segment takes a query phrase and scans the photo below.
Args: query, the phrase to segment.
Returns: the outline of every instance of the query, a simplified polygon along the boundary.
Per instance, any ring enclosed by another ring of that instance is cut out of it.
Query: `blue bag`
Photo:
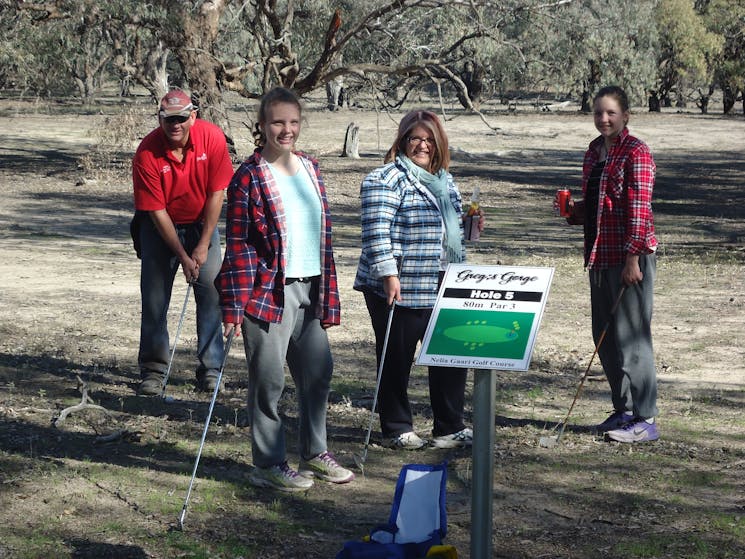
[[[403,466],[396,485],[393,504],[388,523],[377,527],[370,532],[369,541],[354,541],[346,542],[342,550],[337,554],[336,559],[419,559],[425,557],[430,547],[440,544],[446,533],[446,494],[447,466],[444,462],[438,465],[411,464]]]

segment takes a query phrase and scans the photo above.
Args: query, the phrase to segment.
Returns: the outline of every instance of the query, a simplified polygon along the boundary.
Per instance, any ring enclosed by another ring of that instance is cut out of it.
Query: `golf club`
[[[364,466],[367,456],[376,407],[383,370],[394,312],[396,301],[394,300],[389,307],[387,323],[383,346],[380,361],[378,368],[377,375],[376,384],[370,418],[365,440],[364,449],[361,456],[354,455],[354,461],[364,476]]]
[[[389,306],[388,313],[389,311],[387,322],[382,351],[377,372],[376,384],[371,412],[370,419],[366,435],[364,449],[362,455],[353,454],[353,458],[356,465],[364,477],[364,466],[367,456],[374,417],[385,360],[396,301],[394,299]],[[398,276],[400,279],[405,257],[403,254],[399,257],[395,257]]]
[[[592,364],[596,356],[609,328],[612,318],[615,314],[626,288],[626,284],[622,286],[610,312],[610,316],[602,330],[591,358],[582,377],[566,416],[562,422],[553,429],[555,430],[560,427],[558,435],[554,436],[544,436],[539,439],[539,446],[547,448],[551,448],[559,445],[561,438],[563,434],[569,418],[579,396]]]
[[[167,402],[172,399],[166,397],[165,394],[167,384],[171,371],[178,339],[182,328],[184,319],[188,304],[193,282],[193,279],[188,282],[187,289],[182,310],[180,316],[172,347],[167,370],[162,382],[161,397],[165,402]]]
[[[235,330],[232,328],[228,334],[224,348],[224,357],[219,372],[215,388],[214,389],[201,440],[188,489],[179,520],[179,529],[183,530],[184,521],[198,466],[201,456],[211,418],[220,386],[223,373],[234,335]]]

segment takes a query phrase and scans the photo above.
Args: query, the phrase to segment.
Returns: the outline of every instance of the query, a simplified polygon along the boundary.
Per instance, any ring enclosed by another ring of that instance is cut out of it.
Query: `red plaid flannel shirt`
[[[587,264],[587,268],[604,269],[625,264],[626,254],[650,254],[657,248],[651,204],[656,168],[650,150],[644,142],[629,134],[625,127],[609,150],[600,183],[598,210],[596,220],[598,233]],[[598,160],[604,138],[600,136],[591,142],[584,158],[582,188],[585,195],[591,170]]]
[[[281,322],[284,305],[285,264],[285,222],[286,218],[277,186],[266,161],[258,149],[237,170],[228,188],[228,201],[226,221],[226,250],[220,273],[215,282],[219,292],[224,323],[234,324],[242,322],[244,313],[266,322]],[[340,305],[336,273],[332,250],[332,235],[330,214],[324,185],[317,161],[302,153],[296,152],[303,166],[308,172],[322,202],[321,273],[319,300],[316,315],[324,325],[340,324]]]

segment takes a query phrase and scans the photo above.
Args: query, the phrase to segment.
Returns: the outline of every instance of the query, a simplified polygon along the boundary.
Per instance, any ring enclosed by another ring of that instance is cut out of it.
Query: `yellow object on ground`
[[[427,558],[448,559],[458,559],[458,555],[455,547],[450,545],[433,545],[428,551],[426,556]]]

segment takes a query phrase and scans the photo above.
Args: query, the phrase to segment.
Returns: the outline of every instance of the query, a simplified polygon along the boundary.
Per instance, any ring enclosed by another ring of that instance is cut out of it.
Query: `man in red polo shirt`
[[[221,250],[217,223],[222,209],[224,192],[234,173],[224,134],[216,125],[197,118],[197,112],[189,96],[181,90],[173,89],[162,98],[158,115],[160,125],[143,139],[136,152],[133,162],[134,201],[140,225],[137,235],[140,244],[141,270],[140,288],[142,299],[141,332],[138,360],[142,379],[137,392],[143,395],[160,395],[170,355],[167,316],[174,278],[180,264],[187,282],[192,282],[197,306],[198,364],[196,375],[198,389],[214,390],[223,356],[219,299],[213,282],[221,266]]]

